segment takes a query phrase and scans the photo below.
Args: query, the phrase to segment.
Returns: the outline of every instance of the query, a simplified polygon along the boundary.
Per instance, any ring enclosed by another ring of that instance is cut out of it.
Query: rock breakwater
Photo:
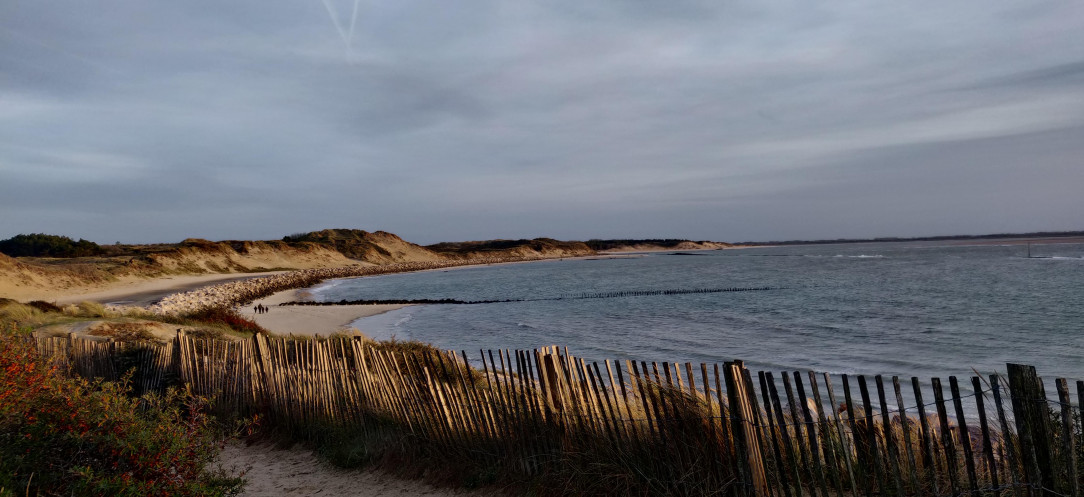
[[[309,287],[330,279],[356,277],[439,269],[462,266],[522,262],[553,259],[549,257],[517,257],[507,258],[496,257],[441,261],[405,262],[371,266],[347,266],[343,267],[307,269],[209,286],[186,292],[170,295],[149,307],[152,312],[165,315],[181,315],[200,311],[209,308],[232,307],[248,303],[280,291]]]

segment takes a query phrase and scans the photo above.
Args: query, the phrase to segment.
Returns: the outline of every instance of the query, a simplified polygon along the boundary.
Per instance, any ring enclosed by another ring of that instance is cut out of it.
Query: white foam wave
[[[875,254],[876,255],[867,255],[863,254],[855,255],[848,255],[838,254],[834,257],[841,258],[858,258],[862,259],[869,258],[884,258],[884,256]]]
[[[412,320],[413,316],[412,314],[407,314],[395,321],[392,325],[394,327],[399,327],[408,322]]]
[[[332,289],[339,286],[344,283],[347,279],[332,279],[316,285],[307,290],[313,297],[319,297],[325,294]],[[314,300],[320,300],[322,299],[316,298]]]

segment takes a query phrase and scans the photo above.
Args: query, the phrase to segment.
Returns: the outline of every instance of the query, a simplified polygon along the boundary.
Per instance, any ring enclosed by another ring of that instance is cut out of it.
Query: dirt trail
[[[352,497],[357,496],[380,497],[426,496],[439,497],[453,496],[466,497],[491,497],[496,494],[477,491],[460,491],[433,487],[418,481],[401,479],[374,471],[352,471],[335,468],[319,460],[311,451],[296,447],[283,450],[264,444],[248,446],[239,443],[230,445],[223,451],[221,461],[224,467],[236,471],[247,470],[245,477],[248,483],[242,497],[311,496],[334,497]]]

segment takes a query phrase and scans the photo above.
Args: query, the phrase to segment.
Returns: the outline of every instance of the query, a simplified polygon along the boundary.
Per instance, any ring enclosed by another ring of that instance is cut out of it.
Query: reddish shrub
[[[172,496],[231,495],[240,491],[244,481],[210,466],[221,448],[222,440],[217,436],[200,400],[176,392],[132,398],[124,384],[94,383],[69,377],[38,355],[29,333],[0,330],[0,488],[27,490],[30,495],[151,495]]]
[[[208,308],[186,315],[186,318],[210,324],[223,324],[236,331],[247,333],[254,333],[267,334],[266,330],[253,321],[244,317],[232,310],[227,308],[215,307],[217,308]]]

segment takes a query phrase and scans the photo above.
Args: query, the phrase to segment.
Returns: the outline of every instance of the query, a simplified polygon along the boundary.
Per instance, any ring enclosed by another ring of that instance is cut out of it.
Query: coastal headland
[[[175,244],[101,245],[50,235],[23,235],[0,242],[15,249],[0,254],[0,297],[21,301],[42,301],[64,306],[89,301],[115,306],[145,308],[159,315],[182,315],[210,308],[231,308],[273,333],[303,335],[336,333],[358,318],[402,307],[398,305],[361,305],[309,308],[276,305],[282,302],[305,300],[296,292],[326,280],[413,271],[433,270],[472,265],[511,263],[637,251],[721,249],[730,245],[719,242],[679,240],[592,240],[587,242],[563,241],[546,238],[443,243],[427,246],[416,245],[387,232],[344,229],[329,229],[320,231],[295,234],[271,241],[211,241],[191,238]],[[260,304],[272,310],[262,313],[254,313],[247,304]]]

